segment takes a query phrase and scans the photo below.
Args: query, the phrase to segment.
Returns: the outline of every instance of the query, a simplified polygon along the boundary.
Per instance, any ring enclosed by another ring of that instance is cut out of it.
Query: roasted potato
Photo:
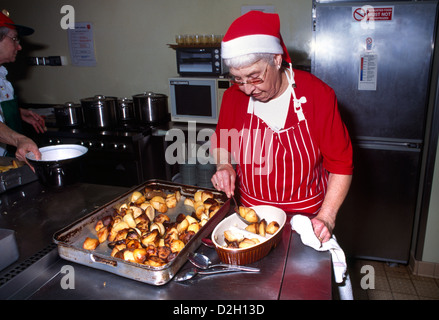
[[[184,242],[178,239],[176,240],[172,240],[170,244],[170,248],[172,252],[180,252],[184,247]]]
[[[154,220],[152,221],[160,223],[164,224],[162,223],[166,222],[170,222],[170,217],[165,214],[162,213],[158,215],[154,218]]]
[[[150,230],[152,231],[157,229],[159,231],[159,235],[162,236],[163,236],[165,232],[165,228],[161,222],[155,222],[150,225]]]
[[[135,262],[140,263],[144,263],[147,258],[148,257],[147,252],[144,248],[140,247],[142,248],[135,249],[133,252],[133,257],[135,261]]]
[[[240,234],[238,234],[233,232],[229,230],[226,230],[224,233],[225,238],[226,242],[240,242],[245,238]]]
[[[142,237],[141,241],[144,246],[148,246],[150,244],[154,244],[158,243],[160,237],[159,232],[159,230],[155,229],[151,231],[142,236]]]
[[[128,202],[131,203],[133,203],[140,198],[144,196],[143,195],[141,192],[135,191],[130,195]]]
[[[258,230],[258,234],[265,237],[266,233],[267,223],[265,219],[262,219],[259,223]]]
[[[98,239],[87,237],[84,242],[83,244],[83,248],[86,250],[95,250],[98,246],[100,243]]]
[[[114,207],[114,213],[99,220],[94,227],[98,239],[86,238],[82,246],[88,250],[95,250],[99,244],[106,242],[111,251],[111,256],[133,262],[157,267],[172,261],[190,240],[219,208],[221,204],[213,198],[213,193],[200,190],[196,192],[193,199],[186,197],[184,204],[195,208],[194,213],[186,215],[181,213],[177,215],[176,219],[173,223],[166,213],[170,208],[175,208],[182,197],[180,190],[167,194],[162,190],[155,190],[147,188],[142,192],[134,191],[127,198],[126,203],[118,204]]]
[[[160,196],[155,196],[150,200],[150,204],[154,207],[153,208],[157,210],[158,212],[163,213],[167,212],[168,208],[166,204],[166,202],[164,198]]]
[[[106,227],[102,227],[97,233],[98,238],[99,242],[100,243],[101,243],[105,242],[108,238],[110,232],[108,226]]]
[[[185,218],[182,222],[177,225],[177,229],[178,233],[183,233],[187,229],[189,225],[189,221],[186,219]]]
[[[145,197],[148,201],[149,200],[156,196],[160,196],[160,197],[164,198],[166,197],[166,193],[162,190],[157,190],[159,189],[153,190],[152,188],[148,187],[146,187],[144,191],[145,193]]]
[[[166,264],[166,261],[157,256],[151,256],[146,262],[145,260],[145,264],[154,267],[160,267]]]
[[[204,203],[207,199],[212,198],[213,198],[213,194],[209,191],[203,191],[201,194],[201,201]]]
[[[244,240],[239,243],[239,248],[247,248],[255,245],[259,243],[259,240],[257,239],[249,239],[245,238]]]
[[[275,221],[271,221],[273,222],[269,222],[271,223],[267,225],[266,232],[270,234],[274,234],[280,227],[278,223]]]
[[[254,223],[259,221],[259,219],[256,213],[253,209],[246,207],[240,206],[239,209],[239,214],[246,220],[251,223]]]
[[[157,256],[162,259],[165,260],[167,260],[168,257],[172,252],[170,248],[171,247],[165,246],[159,246],[157,250]]]
[[[190,198],[186,198],[184,201],[184,205],[188,205],[189,206],[194,207],[194,203],[195,203],[194,199]]]

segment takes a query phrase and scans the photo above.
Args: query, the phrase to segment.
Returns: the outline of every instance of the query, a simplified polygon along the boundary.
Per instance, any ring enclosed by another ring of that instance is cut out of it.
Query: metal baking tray
[[[53,241],[57,244],[59,256],[64,259],[94,268],[110,272],[123,277],[158,286],[163,285],[170,281],[187,260],[189,254],[194,252],[200,245],[203,238],[208,236],[229,211],[230,207],[230,202],[224,193],[212,189],[202,188],[158,180],[149,180],[94,211],[54,234]],[[136,191],[141,191],[147,187],[163,190],[168,193],[173,193],[179,189],[182,197],[176,208],[169,209],[166,213],[173,222],[179,213],[192,214],[193,209],[183,204],[184,197],[193,197],[198,190],[209,191],[223,204],[219,210],[192,238],[172,261],[162,267],[154,267],[130,262],[110,256],[111,250],[104,242],[93,251],[81,248],[86,237],[96,237],[95,224],[102,218],[108,215],[113,215],[114,209],[127,201],[129,195]]]
[[[7,166],[12,164],[12,160],[16,161],[18,165],[18,168],[11,169],[5,172],[0,173],[0,193],[2,193],[19,186],[21,186],[37,180],[38,178],[36,174],[23,162],[17,160],[17,159],[9,157],[0,157],[0,166]]]

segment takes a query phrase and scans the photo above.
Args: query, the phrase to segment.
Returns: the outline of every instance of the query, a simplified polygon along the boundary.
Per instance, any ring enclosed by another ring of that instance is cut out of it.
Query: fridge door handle
[[[362,140],[357,140],[359,141],[354,141],[352,142],[362,148],[383,149],[404,150],[419,151],[422,147],[422,143],[420,142],[406,142],[386,141],[382,141],[372,140],[368,141]]]

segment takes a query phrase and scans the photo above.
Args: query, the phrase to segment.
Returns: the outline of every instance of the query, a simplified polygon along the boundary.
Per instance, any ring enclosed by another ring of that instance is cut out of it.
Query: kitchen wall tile
[[[436,264],[423,261],[421,261],[418,266],[417,270],[417,274],[421,276],[424,276],[433,277],[435,273],[435,265]]]

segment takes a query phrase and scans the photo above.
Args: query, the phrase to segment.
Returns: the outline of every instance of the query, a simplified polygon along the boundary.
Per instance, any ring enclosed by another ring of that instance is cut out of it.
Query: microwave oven
[[[222,98],[224,93],[230,86],[229,80],[221,78],[203,78],[181,77],[169,78],[170,99],[171,109],[171,120],[175,122],[195,122],[209,124],[217,124]]]
[[[221,47],[185,47],[183,48],[176,48],[177,71],[180,76],[220,76],[225,74],[228,72],[228,68],[223,63],[221,57]]]

